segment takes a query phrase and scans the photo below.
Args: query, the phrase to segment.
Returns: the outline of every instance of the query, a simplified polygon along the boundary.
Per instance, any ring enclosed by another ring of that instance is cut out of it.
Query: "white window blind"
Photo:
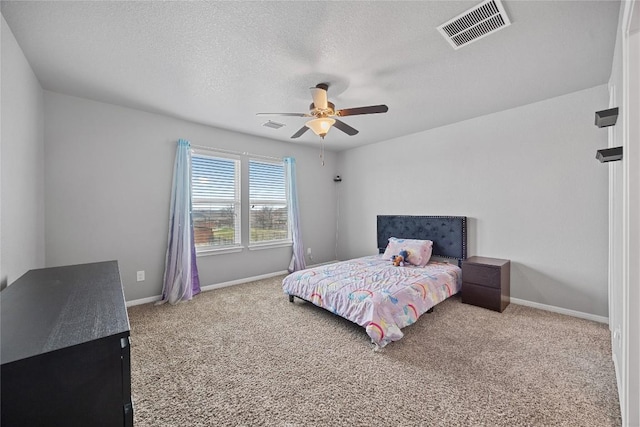
[[[214,156],[196,152],[192,155],[192,211],[194,226],[195,247],[198,252],[219,248],[241,245],[241,212],[240,179],[240,160],[232,157]]]
[[[261,244],[281,242],[287,242],[291,240],[289,231],[287,197],[287,187],[283,162],[260,161],[251,159],[249,163],[249,199],[250,213],[249,217],[250,233],[250,244]]]

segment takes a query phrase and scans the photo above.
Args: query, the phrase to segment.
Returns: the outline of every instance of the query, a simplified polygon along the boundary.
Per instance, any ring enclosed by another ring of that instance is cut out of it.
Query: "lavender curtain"
[[[179,139],[174,167],[170,211],[168,240],[163,287],[162,299],[161,303],[168,302],[172,304],[192,299],[192,297],[200,292],[200,287],[196,259],[194,240],[194,234],[191,210],[191,149],[189,141]]]
[[[286,157],[282,160],[284,161],[287,183],[289,189],[287,202],[289,207],[288,217],[290,226],[292,231],[293,249],[292,258],[288,270],[292,272],[304,269],[306,268],[304,253],[304,249],[302,241],[301,233],[299,208],[297,194],[295,158],[290,157]]]

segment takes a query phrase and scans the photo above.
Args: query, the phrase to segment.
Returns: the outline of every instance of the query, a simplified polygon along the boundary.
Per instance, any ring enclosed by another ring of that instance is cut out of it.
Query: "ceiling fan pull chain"
[[[321,166],[323,166],[325,165],[324,156],[324,143],[322,140],[321,145],[321,151],[320,156],[321,162]]]

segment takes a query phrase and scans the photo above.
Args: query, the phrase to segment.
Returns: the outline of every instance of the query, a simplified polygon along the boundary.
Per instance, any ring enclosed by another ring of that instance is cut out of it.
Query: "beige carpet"
[[[462,303],[457,295],[435,307],[434,313],[423,315],[416,324],[404,329],[405,337],[375,353],[363,328],[298,299],[292,305],[281,291],[282,276],[203,293],[190,302],[171,306],[144,305],[129,308],[132,340],[132,386],[136,426],[437,426],[615,426],[621,423],[608,326],[512,304],[501,314]]]

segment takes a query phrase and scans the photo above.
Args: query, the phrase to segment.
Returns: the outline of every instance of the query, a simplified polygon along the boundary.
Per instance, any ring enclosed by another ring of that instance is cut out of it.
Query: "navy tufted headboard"
[[[397,215],[378,215],[377,220],[377,242],[379,253],[383,253],[388,243],[388,238],[393,237],[411,239],[429,240],[433,241],[433,255],[441,257],[462,260],[467,258],[467,240],[466,217],[456,216],[419,216]]]

